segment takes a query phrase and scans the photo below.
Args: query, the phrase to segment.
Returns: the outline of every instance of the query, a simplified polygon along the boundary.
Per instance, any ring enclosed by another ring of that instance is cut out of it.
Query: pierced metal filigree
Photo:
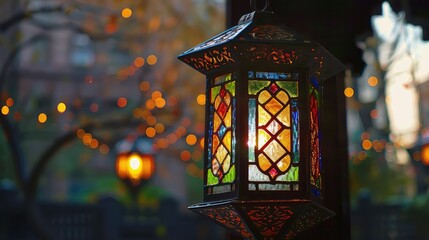
[[[190,65],[194,66],[194,68],[200,71],[206,71],[218,68],[224,65],[229,64],[235,63],[235,61],[231,54],[230,49],[229,51],[228,47],[224,47],[220,49],[216,49],[209,51],[205,52],[202,54],[198,56],[191,56],[184,59],[185,62]]]
[[[299,55],[296,50],[290,49],[284,49],[264,47],[252,47],[248,49],[247,48],[246,53],[249,55],[250,61],[256,62],[259,61],[271,62],[277,64],[291,65],[296,63],[298,61],[300,53]]]
[[[248,230],[241,218],[237,213],[235,209],[230,205],[225,205],[227,206],[222,206],[214,208],[207,208],[198,210],[199,214],[205,215],[211,218],[225,227],[250,240],[254,240],[253,236]]]
[[[295,35],[280,27],[281,26],[273,25],[263,25],[256,27],[251,31],[247,34],[250,36],[250,39],[257,40],[271,40],[288,41],[295,40]]]

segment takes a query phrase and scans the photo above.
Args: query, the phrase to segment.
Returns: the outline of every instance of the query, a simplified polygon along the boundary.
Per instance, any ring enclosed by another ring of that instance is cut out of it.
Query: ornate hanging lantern
[[[317,43],[309,41],[285,26],[278,23],[273,12],[257,11],[243,16],[238,25],[233,27],[180,55],[179,59],[205,75],[207,79],[206,99],[206,128],[204,170],[204,203],[189,206],[191,210],[211,218],[231,231],[247,239],[291,239],[299,232],[325,219],[334,216],[334,212],[323,206],[324,186],[324,161],[320,146],[323,139],[320,124],[323,103],[321,102],[325,80],[329,79],[345,69],[344,65]]]

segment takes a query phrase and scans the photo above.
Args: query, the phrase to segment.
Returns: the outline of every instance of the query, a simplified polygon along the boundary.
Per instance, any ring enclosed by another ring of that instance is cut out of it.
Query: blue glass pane
[[[248,78],[250,79],[254,79],[254,72],[253,71],[249,71],[248,74]]]

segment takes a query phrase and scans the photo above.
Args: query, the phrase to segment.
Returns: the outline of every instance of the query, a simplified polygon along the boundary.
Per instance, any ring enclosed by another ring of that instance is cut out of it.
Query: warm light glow
[[[128,173],[128,161],[127,156],[123,155],[119,155],[119,156],[116,163],[116,170],[119,177],[123,179],[127,177]]]
[[[145,62],[143,58],[141,57],[137,57],[136,59],[135,57],[134,63],[135,67],[141,67],[143,66]]]
[[[157,100],[157,99],[162,97],[162,93],[159,91],[154,91],[151,96],[151,97],[154,101]]]
[[[108,154],[110,150],[108,146],[105,144],[101,144],[100,149],[99,147],[99,151],[103,154]]]
[[[150,117],[147,117],[146,121],[148,125],[153,126],[157,123],[157,121],[156,117],[152,116],[148,116]]]
[[[139,85],[141,91],[146,91],[150,89],[150,83],[146,81],[142,81]]]
[[[372,87],[375,87],[378,83],[378,79],[375,77],[373,76],[369,78],[368,81],[368,85]]]
[[[83,136],[82,140],[84,145],[90,145],[92,140],[92,135],[89,133],[85,133]]]
[[[375,109],[373,109],[370,113],[371,118],[374,119],[378,118],[378,111]]]
[[[186,141],[188,145],[195,145],[197,141],[197,137],[193,134],[190,134],[186,137]]]
[[[41,113],[38,115],[38,119],[39,123],[43,123],[42,124],[46,122],[47,120],[47,115],[45,113]]]
[[[65,103],[61,102],[57,105],[57,109],[59,113],[63,113],[66,111],[66,107],[67,108]]]
[[[124,8],[122,11],[122,16],[123,18],[127,18],[131,17],[132,13],[132,10],[129,8]]]
[[[99,107],[97,103],[92,103],[89,108],[91,112],[95,113],[96,112],[99,110]]]
[[[158,123],[155,125],[155,129],[157,133],[163,133],[165,129],[165,127],[162,123]]]
[[[90,148],[95,149],[97,148],[99,144],[98,140],[93,138],[90,143],[90,145],[89,143]]]
[[[130,157],[129,165],[131,170],[138,170],[141,166],[141,161],[140,157],[136,154],[135,154]]]
[[[155,100],[155,106],[158,108],[162,108],[164,107],[166,103],[165,99],[161,98],[159,98]]]
[[[181,160],[185,161],[189,161],[191,158],[191,153],[189,151],[185,150],[181,152],[180,156]]]
[[[204,148],[204,144],[205,138],[201,138],[200,143],[200,147],[203,148]]]
[[[154,109],[156,105],[154,100],[150,99],[148,99],[145,104],[145,105],[148,110],[152,110]]]
[[[372,142],[369,140],[364,140],[362,143],[362,148],[365,150],[370,150],[372,146]]]
[[[127,99],[124,97],[120,97],[119,99],[118,97],[117,103],[118,107],[122,108],[126,107],[127,103]]]
[[[81,140],[84,136],[85,132],[86,131],[82,129],[78,129],[76,133],[78,138],[81,138]]]
[[[9,114],[9,110],[10,111],[8,106],[3,106],[1,109],[1,113],[4,115],[8,115]]]
[[[147,58],[147,63],[150,65],[155,65],[157,62],[157,57],[154,55],[149,55]]]
[[[429,144],[427,144],[422,147],[421,156],[421,160],[425,165],[429,165]]]
[[[361,140],[363,141],[364,140],[368,140],[370,138],[370,134],[367,132],[363,132],[361,135]]]
[[[197,103],[200,105],[205,105],[206,99],[206,95],[204,94],[199,94],[197,98]]]
[[[156,134],[156,130],[154,129],[156,128],[150,127],[146,129],[146,136],[151,138],[155,136]]]
[[[11,107],[14,105],[14,100],[11,98],[7,98],[6,102],[6,106]]]
[[[354,95],[354,91],[353,88],[347,87],[344,91],[345,96],[348,97],[352,97]]]

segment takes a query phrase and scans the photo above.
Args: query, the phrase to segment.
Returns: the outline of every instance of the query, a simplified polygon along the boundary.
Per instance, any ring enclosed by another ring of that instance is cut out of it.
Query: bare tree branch
[[[65,6],[59,5],[61,6],[47,7],[42,7],[34,10],[26,11],[20,11],[1,23],[0,24],[0,32],[4,32],[8,30],[9,28],[25,19],[31,18],[34,15],[44,13],[61,12],[65,12],[66,10]]]

